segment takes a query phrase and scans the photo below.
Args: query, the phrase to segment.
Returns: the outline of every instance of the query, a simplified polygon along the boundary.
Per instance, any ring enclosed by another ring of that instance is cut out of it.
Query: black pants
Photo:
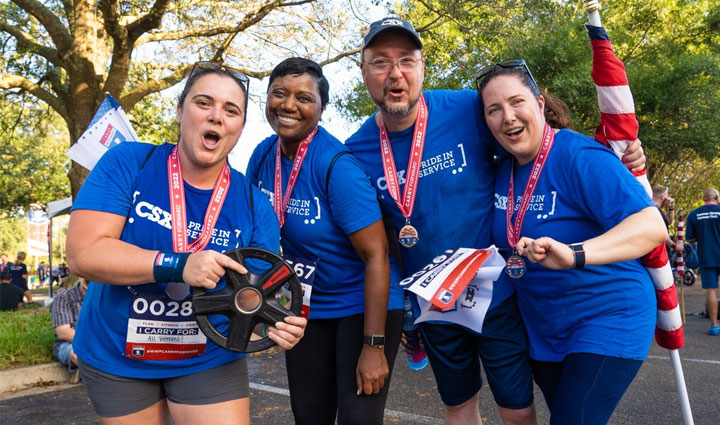
[[[357,395],[356,372],[357,362],[363,346],[363,337],[364,313],[335,319],[315,319],[309,321],[303,338],[292,350],[286,351],[286,361],[292,410],[297,425],[334,425],[336,416],[338,425],[365,424],[383,424],[384,410],[390,382],[389,375],[380,393],[372,395]],[[386,337],[385,353],[391,374],[399,344],[402,326],[403,310],[388,310],[385,333]]]

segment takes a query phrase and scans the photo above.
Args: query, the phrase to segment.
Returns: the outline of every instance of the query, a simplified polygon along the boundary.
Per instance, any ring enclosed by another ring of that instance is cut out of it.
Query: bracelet
[[[190,253],[179,253],[164,251],[159,251],[155,258],[153,266],[153,274],[155,282],[183,282],[183,271]]]
[[[581,269],[585,267],[585,261],[586,261],[584,248],[582,243],[577,243],[568,245],[573,251],[574,257],[574,262],[573,269]]]
[[[675,208],[674,207],[672,208],[668,208],[669,211],[674,211]]]

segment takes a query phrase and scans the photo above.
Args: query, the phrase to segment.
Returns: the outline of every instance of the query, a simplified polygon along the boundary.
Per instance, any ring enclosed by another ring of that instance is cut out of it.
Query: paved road
[[[686,331],[686,346],[681,351],[684,371],[696,425],[715,425],[720,423],[720,410],[717,406],[720,386],[720,338],[706,335],[708,320],[698,315],[704,308],[704,293],[697,283],[685,291],[687,318]],[[667,351],[653,345],[649,356],[609,423],[616,425],[682,424],[676,385]],[[84,387],[64,385],[39,393],[28,391],[15,394],[13,398],[0,397],[0,424],[38,425],[45,424],[99,424],[95,417]],[[443,411],[429,367],[422,371],[412,371],[404,364],[404,356],[397,356],[386,412],[386,424],[442,424]],[[292,424],[282,352],[271,350],[253,355],[250,362],[251,392],[251,415],[253,425]],[[481,409],[486,425],[501,424],[486,386],[481,393]],[[536,398],[541,423],[548,423],[548,412],[537,389]]]

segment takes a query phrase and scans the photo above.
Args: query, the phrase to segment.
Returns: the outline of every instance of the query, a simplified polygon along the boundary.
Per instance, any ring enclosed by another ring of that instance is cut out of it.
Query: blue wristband
[[[585,267],[585,263],[586,261],[584,248],[583,243],[576,243],[574,244],[570,244],[569,246],[573,251],[575,263],[573,267],[575,269],[581,269]]]
[[[155,258],[153,269],[153,275],[156,282],[183,282],[183,274],[184,268],[190,253],[177,253],[173,252],[159,251]]]

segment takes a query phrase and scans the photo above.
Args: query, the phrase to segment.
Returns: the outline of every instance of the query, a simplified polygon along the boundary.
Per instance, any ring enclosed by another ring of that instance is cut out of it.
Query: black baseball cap
[[[402,32],[409,36],[410,38],[419,49],[423,49],[423,45],[418,34],[411,23],[402,19],[395,17],[386,17],[372,23],[363,39],[361,50],[362,51],[381,33],[388,30],[393,30]]]

